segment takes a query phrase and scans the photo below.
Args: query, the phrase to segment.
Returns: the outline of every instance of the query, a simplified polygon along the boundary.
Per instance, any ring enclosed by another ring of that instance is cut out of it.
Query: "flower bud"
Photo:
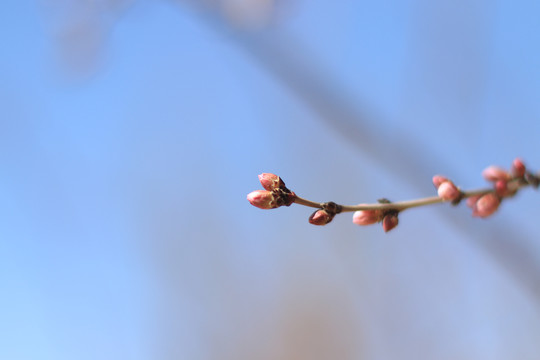
[[[257,190],[248,194],[247,197],[248,200],[252,205],[262,209],[272,209],[278,207],[275,196],[271,191],[261,190]]]
[[[438,196],[445,201],[452,201],[456,200],[460,198],[461,194],[460,190],[450,181],[446,181],[442,183],[441,183],[439,187],[438,188]]]
[[[388,214],[383,218],[382,223],[383,231],[388,232],[394,228],[398,225],[398,218],[397,214]]]
[[[512,164],[511,171],[514,177],[523,177],[525,174],[526,168],[523,162],[520,158],[515,158]]]
[[[356,211],[353,215],[353,223],[357,224],[358,225],[370,225],[380,221],[381,220],[381,216],[382,214],[380,210],[363,210],[359,211]]]
[[[439,175],[435,175],[432,180],[435,187],[436,188],[438,189],[441,184],[450,180],[446,179],[448,178]]]
[[[495,166],[489,166],[489,167],[485,169],[482,173],[483,176],[487,181],[494,182],[501,180],[507,181],[511,179],[511,175],[506,171],[499,167]]]
[[[508,187],[508,182],[503,180],[500,180],[495,183],[494,188],[497,195],[502,198],[503,197],[507,197],[515,195],[518,189],[516,188],[512,190]]]
[[[330,222],[333,218],[333,215],[331,215],[326,211],[322,209],[319,209],[312,214],[309,219],[309,222],[314,225],[325,225]]]
[[[476,196],[472,196],[468,198],[467,197],[466,204],[469,208],[474,209],[475,206],[477,201],[479,200],[482,195],[474,195]]]
[[[489,193],[480,197],[473,207],[473,216],[485,218],[493,214],[498,208],[500,204],[500,197],[493,193]]]
[[[271,191],[278,188],[281,188],[285,189],[285,185],[284,183],[280,178],[280,177],[274,174],[268,173],[263,173],[258,176],[260,182],[264,189]]]

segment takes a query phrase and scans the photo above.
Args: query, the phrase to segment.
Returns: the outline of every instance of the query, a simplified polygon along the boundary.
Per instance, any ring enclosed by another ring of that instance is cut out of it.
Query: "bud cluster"
[[[267,173],[259,174],[259,181],[265,190],[257,190],[252,192],[247,195],[247,199],[252,205],[262,209],[272,209],[284,206],[290,206],[294,201],[296,197],[295,193],[289,190],[279,176]]]
[[[377,223],[382,222],[383,231],[387,232],[391,230],[397,226],[399,221],[398,216],[399,212],[393,209],[389,210],[382,210],[379,209],[375,210],[362,210],[354,212],[353,217],[353,223],[363,226],[371,225]],[[379,202],[382,203],[391,203],[386,199],[380,199]],[[369,205],[367,204],[359,204],[362,206]]]
[[[471,196],[467,201],[467,205],[473,210],[473,216],[485,218],[491,215],[497,210],[500,205],[501,201],[505,198],[514,196],[517,192],[520,185],[527,184],[534,185],[534,179],[538,178],[526,170],[526,167],[521,159],[517,158],[513,161],[509,171],[497,166],[488,166],[482,173],[483,178],[492,184],[493,191],[482,195]],[[528,178],[532,179],[532,182],[526,179]]]
[[[503,198],[514,196],[521,185],[528,184],[534,186],[535,180],[538,181],[538,177],[527,171],[525,166],[521,159],[517,158],[513,162],[510,171],[505,170],[497,166],[490,166],[482,172],[483,177],[492,184],[492,190],[486,190],[484,193],[476,195],[468,195],[467,204],[472,210],[472,215],[476,217],[486,218],[496,212]],[[454,204],[458,204],[465,195],[453,182],[442,176],[437,175],[433,177],[433,183],[437,189],[438,195],[443,201],[450,201]]]
[[[484,218],[493,214],[498,208],[503,199],[514,196],[522,185],[530,185],[538,188],[539,178],[527,170],[525,165],[521,159],[517,158],[513,160],[509,171],[497,166],[488,166],[482,173],[483,178],[491,183],[493,190],[485,194],[473,196],[467,199],[467,204],[473,211],[472,216]]]

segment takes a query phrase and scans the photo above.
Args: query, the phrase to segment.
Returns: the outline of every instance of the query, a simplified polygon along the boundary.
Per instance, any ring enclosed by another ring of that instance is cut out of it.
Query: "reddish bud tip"
[[[441,183],[439,187],[438,188],[438,196],[445,201],[452,201],[456,200],[460,198],[461,194],[460,190],[450,181],[446,181],[442,183]]]
[[[264,190],[257,190],[248,194],[247,197],[248,200],[252,205],[262,209],[272,209],[278,207],[276,201],[274,194],[272,192]]]
[[[438,189],[441,184],[450,180],[446,179],[448,178],[439,175],[435,175],[432,180],[435,187],[436,188]]]
[[[356,211],[353,215],[353,222],[354,224],[366,226],[364,225],[370,225],[380,221],[381,219],[381,211],[377,210],[362,210],[360,211]]]
[[[511,179],[511,174],[499,167],[495,166],[489,166],[489,167],[485,169],[482,173],[483,176],[487,181],[494,182],[501,180],[507,181]]]
[[[329,223],[333,218],[334,217],[324,210],[321,209],[316,211],[310,216],[309,221],[311,224],[316,225],[325,225]]]
[[[388,232],[394,228],[398,225],[398,218],[397,214],[388,214],[383,218],[382,223],[383,230],[386,232]]]
[[[493,193],[489,193],[480,197],[473,207],[473,216],[485,218],[493,214],[498,208],[500,204],[500,197]]]
[[[523,162],[520,158],[515,158],[512,164],[511,171],[514,177],[522,177],[525,175],[526,169],[526,168]]]
[[[284,182],[280,179],[280,177],[274,174],[268,173],[263,173],[258,176],[258,177],[263,188],[269,191],[280,188],[285,188],[285,186]]]

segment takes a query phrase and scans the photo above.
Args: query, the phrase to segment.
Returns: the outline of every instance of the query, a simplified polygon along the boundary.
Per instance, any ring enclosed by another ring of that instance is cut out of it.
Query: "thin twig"
[[[352,212],[366,210],[392,210],[403,211],[411,208],[430,205],[440,203],[449,202],[437,196],[428,197],[398,202],[365,204],[355,205],[338,205],[342,208],[340,212]],[[494,188],[483,188],[474,190],[462,191],[461,199],[482,195],[495,192]],[[324,203],[320,203],[302,198],[297,195],[295,196],[294,203],[305,206],[320,209],[324,207]],[[518,179],[515,179],[511,182],[508,183],[511,190],[517,190],[523,187],[529,186],[529,184]],[[540,177],[540,173],[536,176]]]

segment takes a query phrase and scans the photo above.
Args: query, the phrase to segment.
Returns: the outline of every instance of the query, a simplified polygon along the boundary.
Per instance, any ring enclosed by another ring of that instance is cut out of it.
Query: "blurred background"
[[[164,359],[283,359],[287,360],[362,359],[540,359],[540,251],[539,194],[528,188],[504,204],[491,219],[473,219],[467,207],[434,206],[403,212],[397,229],[385,235],[379,225],[358,228],[347,214],[337,216],[329,226],[315,227],[306,222],[312,210],[298,206],[263,212],[247,203],[246,194],[261,187],[256,176],[266,171],[280,175],[294,192],[308,199],[349,204],[373,202],[382,196],[394,201],[434,195],[431,176],[445,174],[465,189],[485,186],[480,171],[491,163],[507,167],[520,155],[532,169],[540,169],[538,146],[540,130],[540,3],[536,1],[440,0],[378,1],[253,0],[3,0],[0,11],[0,358],[9,360]]]

